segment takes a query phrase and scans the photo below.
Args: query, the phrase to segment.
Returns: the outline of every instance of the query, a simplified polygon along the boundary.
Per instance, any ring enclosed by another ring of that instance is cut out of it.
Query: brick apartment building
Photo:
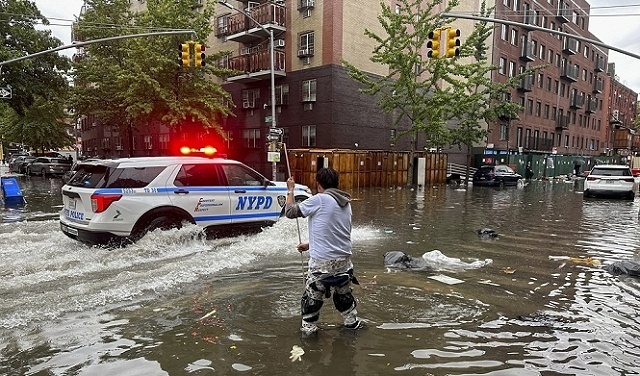
[[[227,117],[222,123],[229,138],[225,146],[229,156],[243,161],[270,177],[271,164],[267,160],[267,142],[272,124],[270,43],[269,32],[273,33],[274,42],[275,122],[281,133],[276,136],[290,148],[384,150],[410,150],[409,140],[405,137],[394,144],[391,139],[403,129],[393,129],[394,114],[383,114],[376,105],[375,99],[358,91],[358,84],[348,76],[341,62],[345,60],[372,74],[387,75],[387,67],[372,63],[369,58],[376,42],[364,35],[365,28],[382,34],[377,17],[380,12],[378,0],[314,0],[250,1],[228,0],[231,8],[217,3],[214,30],[208,41],[208,51],[231,50],[234,54],[217,63],[245,73],[226,78],[223,83],[234,99],[236,117]],[[500,120],[487,126],[490,132],[487,140],[474,149],[474,154],[551,153],[588,156],[632,150],[635,141],[630,126],[635,117],[637,95],[607,74],[607,49],[590,43],[541,31],[496,23],[492,40],[492,63],[500,68],[491,73],[494,81],[503,81],[531,66],[547,65],[534,75],[527,77],[503,99],[519,102],[524,109],[517,118]],[[495,18],[552,29],[597,41],[588,30],[590,6],[585,0],[545,0],[535,1],[513,0],[495,0]],[[103,142],[111,142],[110,155],[158,155],[176,134],[162,126],[148,134],[136,134],[133,153],[126,149],[126,143],[116,143],[120,135],[109,136],[109,129],[87,119],[82,130],[84,156],[100,154]],[[471,31],[475,21],[460,19],[454,23],[467,36]],[[463,0],[458,10],[477,13],[478,1]],[[465,158],[459,150],[448,150],[450,161],[464,163]],[[415,148],[421,150],[428,145],[425,139],[418,139]],[[132,0],[132,9],[141,9],[145,4],[139,0]],[[287,167],[280,163],[278,169],[279,178],[283,176]],[[401,6],[390,1],[392,9]]]

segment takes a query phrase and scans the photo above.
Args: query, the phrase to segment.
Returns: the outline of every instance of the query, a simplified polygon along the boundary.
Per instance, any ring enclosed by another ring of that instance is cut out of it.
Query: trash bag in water
[[[492,264],[493,260],[492,259],[478,260],[466,262],[458,258],[447,257],[438,250],[433,250],[422,255],[423,260],[425,261],[428,267],[435,269],[460,270],[476,269]]]
[[[617,261],[611,264],[603,266],[603,270],[604,269],[612,274],[617,276],[620,275],[628,275],[636,277],[640,277],[640,263],[627,260],[623,261]]]
[[[426,262],[420,258],[415,258],[400,251],[390,251],[384,254],[384,265],[389,268],[406,269],[415,269],[422,270],[427,268]]]

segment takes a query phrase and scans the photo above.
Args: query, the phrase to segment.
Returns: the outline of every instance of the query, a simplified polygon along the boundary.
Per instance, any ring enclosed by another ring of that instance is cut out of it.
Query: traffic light
[[[194,47],[194,57],[195,67],[204,67],[205,65],[205,60],[206,56],[205,54],[206,46],[195,42]]]
[[[190,47],[189,43],[182,43],[178,45],[180,51],[179,54],[179,64],[183,67],[189,67],[191,64],[190,51]]]
[[[445,57],[449,58],[459,56],[460,52],[460,39],[459,41],[460,33],[459,29],[448,28],[446,32]]]
[[[429,33],[428,37],[429,37],[430,41],[427,43],[427,47],[431,50],[427,52],[427,56],[430,58],[438,58],[440,54],[440,50],[441,30],[437,29]]]

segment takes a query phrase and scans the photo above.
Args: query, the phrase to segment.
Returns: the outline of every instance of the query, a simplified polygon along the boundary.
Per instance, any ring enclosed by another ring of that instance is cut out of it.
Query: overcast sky
[[[640,55],[640,0],[587,0],[591,6],[590,31],[600,39],[603,43]],[[70,44],[71,23],[80,12],[84,0],[34,0],[42,14],[52,23],[50,28],[55,36],[62,40],[65,45]],[[616,73],[622,83],[640,94],[640,60],[611,50],[609,56],[609,62],[614,62],[616,66]],[[69,56],[73,55],[73,48],[61,52]]]

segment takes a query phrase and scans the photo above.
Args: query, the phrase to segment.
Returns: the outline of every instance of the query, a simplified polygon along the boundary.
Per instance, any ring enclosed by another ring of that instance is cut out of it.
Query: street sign
[[[284,133],[284,129],[282,128],[270,128],[269,131],[270,134],[275,135],[282,135]]]
[[[12,97],[12,91],[11,87],[0,87],[0,98],[3,99],[11,99]]]
[[[279,140],[279,136],[274,134],[269,134],[267,137],[267,139],[271,141],[275,141]]]
[[[272,116],[265,116],[265,123],[270,123],[272,122],[273,118]]]
[[[267,152],[267,161],[270,162],[280,162],[280,153],[278,152]]]

